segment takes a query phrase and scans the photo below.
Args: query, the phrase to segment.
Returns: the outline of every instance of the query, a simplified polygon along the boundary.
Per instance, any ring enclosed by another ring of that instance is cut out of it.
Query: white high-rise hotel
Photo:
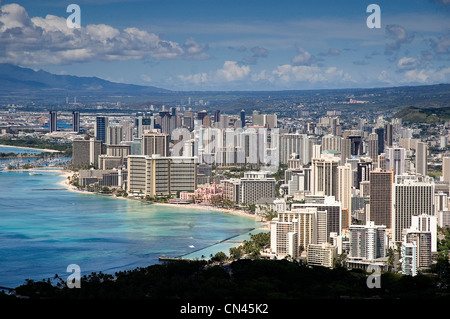
[[[393,198],[392,221],[392,229],[393,239],[396,243],[402,241],[402,230],[410,227],[412,222],[412,216],[420,215],[424,214],[429,215],[434,215],[434,194],[435,186],[431,178],[425,176],[421,177],[412,175],[400,175],[395,177],[395,182],[393,185]]]

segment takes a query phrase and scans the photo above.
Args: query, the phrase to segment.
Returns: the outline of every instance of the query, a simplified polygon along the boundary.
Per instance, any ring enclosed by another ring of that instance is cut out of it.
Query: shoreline
[[[253,220],[258,221],[262,221],[261,226],[257,229],[269,229],[269,222],[256,215],[247,213],[239,210],[233,209],[218,208],[216,207],[204,205],[194,204],[187,204],[179,205],[181,204],[161,203],[150,203],[153,205],[169,207],[186,207],[190,209],[208,210],[223,213],[227,213],[243,217],[255,219]],[[91,194],[96,195],[96,194],[81,190],[70,184],[68,177],[72,177],[74,173],[70,170],[66,170],[62,169],[60,176],[65,178],[57,184],[64,187],[69,191],[78,193],[83,194]],[[126,200],[134,200],[136,199],[126,197],[118,196],[109,196],[112,198]]]
[[[33,150],[45,152],[58,153],[60,153],[60,151],[51,149],[42,149],[30,147],[17,146],[9,145],[0,144],[0,147],[17,148]]]

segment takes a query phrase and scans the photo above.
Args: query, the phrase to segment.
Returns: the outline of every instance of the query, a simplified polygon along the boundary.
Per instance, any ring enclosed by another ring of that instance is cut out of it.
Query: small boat
[[[195,248],[195,246],[193,245],[189,245],[189,248]]]
[[[31,172],[29,172],[29,175],[43,175],[41,173]]]

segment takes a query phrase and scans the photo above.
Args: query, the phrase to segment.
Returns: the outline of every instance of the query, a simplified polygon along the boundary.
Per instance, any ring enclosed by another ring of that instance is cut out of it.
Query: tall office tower
[[[264,125],[265,127],[270,129],[272,128],[276,128],[277,126],[277,114],[265,114],[264,117]]]
[[[214,121],[215,123],[219,123],[220,122],[220,118],[221,112],[220,110],[216,110],[214,114]]]
[[[211,121],[211,117],[208,115],[206,115],[203,119],[203,127],[208,128],[210,128],[212,126],[211,123],[212,125]]]
[[[416,174],[427,175],[428,171],[427,170],[427,159],[428,147],[427,143],[422,142],[418,142],[417,144],[416,153],[415,163],[416,169]]]
[[[142,114],[138,114],[136,119],[135,120],[135,126],[137,130],[136,134],[136,138],[141,138],[144,132],[150,130],[155,129],[155,120],[154,116],[145,116]]]
[[[201,110],[203,111],[199,111],[197,114],[197,120],[201,121],[199,122],[202,123],[203,123],[203,120],[206,115],[207,115],[207,111],[205,110]]]
[[[259,112],[261,111],[255,110],[252,113],[252,126],[258,126],[263,127],[265,126],[265,122],[264,115]]]
[[[108,126],[107,129],[107,133],[106,144],[109,145],[116,145],[120,144],[123,140],[123,126],[119,125],[114,125],[112,126]]]
[[[326,242],[330,242],[330,233],[334,232],[340,235],[342,232],[342,214],[341,203],[335,200],[334,196],[321,196],[307,195],[305,198],[305,203],[299,204],[296,203],[292,204],[291,209],[293,211],[304,208],[317,208],[317,242],[318,244]]]
[[[89,166],[93,165],[94,167],[98,167],[98,158],[100,154],[101,156],[102,150],[102,142],[98,141],[93,138],[89,140],[74,140],[72,143],[72,166],[79,168],[86,168]]]
[[[435,186],[431,178],[408,175],[403,175],[399,176],[395,176],[395,181],[393,185],[393,200],[392,225],[393,241],[398,242],[402,241],[402,231],[410,227],[411,226],[412,216],[423,214],[432,215],[434,214],[434,192]]]
[[[341,137],[332,135],[327,135],[322,137],[322,150],[323,152],[331,150],[332,151],[341,151]]]
[[[104,143],[106,143],[107,130],[109,122],[108,119],[108,117],[98,116],[100,117],[96,117],[95,128],[95,136],[96,140],[101,141]]]
[[[339,164],[339,158],[331,156],[322,156],[324,157],[312,159],[312,194],[317,195],[333,196],[337,196],[338,177],[337,172],[338,174],[337,168]]]
[[[376,161],[377,160],[379,144],[378,141],[378,135],[375,133],[371,133],[368,138],[368,150],[367,155],[374,161]]]
[[[57,131],[57,111],[49,111],[49,129],[50,133]]]
[[[169,111],[162,111],[158,113],[160,114],[159,115],[161,128],[161,132],[170,135],[172,131],[171,123],[171,119],[172,117]]]
[[[369,221],[364,225],[350,225],[349,229],[350,233],[350,249],[349,258],[360,258],[371,261],[380,258],[386,257],[387,247],[387,239],[386,226],[381,225],[377,225],[373,222]]]
[[[369,181],[370,179],[370,173],[373,169],[373,165],[372,160],[370,157],[361,157],[358,162],[357,165],[357,175],[356,188],[360,189],[360,183],[365,181]]]
[[[385,137],[384,139],[386,148],[387,147],[392,147],[393,145],[393,128],[392,124],[388,123],[387,123],[384,128],[385,132]]]
[[[351,164],[348,163],[343,166],[338,166],[338,190],[337,194],[336,199],[341,202],[342,206],[341,206],[343,210],[346,209],[351,212],[351,199],[352,189],[351,191],[352,185],[352,171]]]
[[[378,154],[376,155],[379,155],[384,152],[385,143],[384,142],[384,137],[385,131],[384,133],[384,128],[380,127],[375,129],[375,133],[377,134],[378,138]]]
[[[442,160],[442,180],[445,182],[450,182],[450,157],[443,157]]]
[[[370,196],[369,200],[370,208],[370,216],[369,220],[372,221],[377,225],[384,225],[390,229],[392,221],[392,187],[394,180],[394,174],[392,170],[388,171],[383,171],[378,169],[370,172]]]
[[[275,178],[271,177],[268,172],[263,172],[259,171],[257,172],[245,172],[244,177],[240,179],[240,203],[248,205],[255,204],[259,200],[263,198],[276,198],[276,189],[275,191],[276,182]]]
[[[150,156],[154,154],[158,154],[164,157],[169,156],[169,146],[170,136],[167,134],[156,132],[149,131],[143,134],[142,139],[142,155],[148,155]]]
[[[194,116],[193,112],[189,111],[185,111],[183,115],[183,125],[187,128],[189,129],[194,127]]]
[[[386,157],[385,161],[386,165],[386,170],[388,170],[393,169],[395,175],[403,175],[405,172],[405,149],[403,148],[387,148],[386,151]]]
[[[79,133],[80,131],[80,112],[78,111],[73,111],[72,114],[72,126],[73,132]]]
[[[240,113],[240,118],[242,127],[243,129],[246,125],[245,115],[245,111],[243,108]]]
[[[347,138],[342,138],[341,141],[341,165],[345,164],[346,163],[346,159],[351,158],[351,140]]]

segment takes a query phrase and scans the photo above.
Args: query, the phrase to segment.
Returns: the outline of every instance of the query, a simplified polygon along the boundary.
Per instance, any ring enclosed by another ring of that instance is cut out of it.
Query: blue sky
[[[393,86],[448,83],[450,79],[450,0],[397,0],[393,1],[291,0],[162,0],[140,1],[73,0],[69,1],[2,1],[0,15],[0,61],[59,74],[70,74],[82,76],[97,76],[111,81],[155,86],[175,90],[280,90]],[[366,26],[367,6],[373,2],[381,7],[381,29],[371,29]],[[66,27],[67,7],[72,2],[81,7],[81,29],[70,29]]]

